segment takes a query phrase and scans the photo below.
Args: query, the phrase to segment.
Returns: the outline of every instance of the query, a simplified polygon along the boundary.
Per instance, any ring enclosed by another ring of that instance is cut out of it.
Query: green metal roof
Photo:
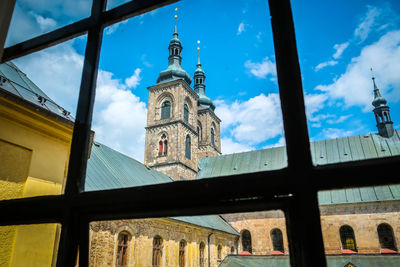
[[[396,130],[394,134],[391,138],[386,138],[382,137],[377,134],[371,134],[340,138],[311,142],[310,148],[314,164],[318,165],[331,164],[335,163],[386,157],[400,155],[400,131]],[[286,147],[275,147],[266,149],[205,158],[199,159],[199,172],[196,179],[208,178],[238,174],[281,169],[287,166]],[[324,191],[318,193],[319,201],[319,205],[382,201],[393,200],[400,200],[400,185],[387,185],[381,186]]]
[[[343,267],[350,263],[357,267],[366,267],[389,266],[393,267],[396,266],[400,266],[400,255],[327,255],[326,258],[328,267]],[[218,267],[290,267],[289,256],[276,256],[264,255],[260,256],[256,255],[228,255],[222,262]]]
[[[75,119],[65,109],[58,105],[51,99],[37,86],[28,78],[26,74],[21,71],[16,65],[11,62],[7,62],[0,65],[0,89],[1,89],[35,105],[36,105],[57,115],[72,121]],[[5,81],[2,79],[5,78]]]
[[[162,173],[147,167],[138,161],[97,142],[94,142],[88,162],[87,169],[85,187],[85,191],[89,191],[104,190],[139,186],[162,183],[174,182],[174,180]],[[240,235],[234,228],[218,215],[209,215],[205,216],[197,216],[169,217],[171,219],[195,225],[225,232],[236,235]]]

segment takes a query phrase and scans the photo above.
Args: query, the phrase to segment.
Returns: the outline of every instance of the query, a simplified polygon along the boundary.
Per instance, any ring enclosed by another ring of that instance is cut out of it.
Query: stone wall
[[[116,262],[116,258],[118,234],[123,231],[128,232],[131,238],[128,244],[128,266],[133,267],[143,267],[152,266],[153,238],[158,235],[162,238],[162,267],[178,266],[179,252],[179,243],[182,239],[186,241],[185,254],[185,266],[199,266],[199,246],[202,241],[205,245],[204,255],[205,265],[203,266],[208,266],[208,261],[210,258],[210,266],[217,266],[219,262],[217,258],[217,249],[218,245],[222,245],[222,259],[230,253],[232,246],[237,252],[236,243],[238,237],[234,235],[193,225],[175,220],[166,218],[160,219],[147,219],[94,222],[90,225],[90,267],[115,266]]]
[[[359,254],[380,253],[380,245],[377,230],[378,225],[382,223],[388,223],[393,229],[396,244],[398,249],[400,242],[400,201],[386,201],[382,202],[361,203],[332,205],[326,205],[320,206],[321,218],[321,224],[326,254],[342,254],[342,247],[339,232],[340,227],[347,224],[353,228],[356,241],[357,250]],[[237,231],[241,233],[246,229],[251,232],[253,254],[263,255],[272,253],[272,244],[270,232],[273,228],[278,228],[282,231],[285,251],[288,255],[288,248],[287,237],[284,214],[282,211],[267,211],[265,212],[227,214],[223,216]],[[240,238],[239,243],[239,251],[243,250]]]

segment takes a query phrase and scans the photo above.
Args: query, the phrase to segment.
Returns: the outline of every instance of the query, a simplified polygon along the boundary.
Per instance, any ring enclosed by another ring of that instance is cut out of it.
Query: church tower
[[[182,45],[178,37],[176,22],[177,17],[175,14],[175,26],[173,36],[169,44],[168,67],[159,74],[156,85],[148,87],[149,93],[144,162],[146,166],[150,167],[162,172],[176,180],[187,179],[194,179],[198,171],[198,159],[197,155],[198,141],[198,134],[196,130],[198,120],[197,115],[198,109],[197,102],[199,98],[195,91],[192,90],[190,86],[192,79],[185,70],[181,66],[182,58],[181,54],[182,50]]]
[[[200,61],[200,47],[198,47],[198,54],[197,67],[194,74],[194,89],[198,96],[198,120],[197,125],[198,141],[199,145],[198,150],[198,158],[217,156],[221,154],[220,124],[221,120],[218,118],[214,112],[215,108],[215,104],[213,102],[210,98],[206,96],[205,89],[205,79],[206,77]]]
[[[378,88],[376,85],[374,76],[372,76],[373,85],[374,89],[374,99],[372,103],[374,107],[373,111],[375,116],[376,121],[379,134],[383,137],[390,138],[394,133],[393,123],[391,120],[389,109],[389,106],[386,105],[387,103],[386,99],[382,97]]]

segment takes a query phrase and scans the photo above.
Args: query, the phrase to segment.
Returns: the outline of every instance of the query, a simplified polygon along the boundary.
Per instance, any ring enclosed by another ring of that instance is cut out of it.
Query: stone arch
[[[152,266],[157,267],[163,266],[163,257],[164,259],[163,246],[164,241],[163,238],[159,235],[155,235],[153,238],[153,242],[152,261]]]
[[[240,233],[241,244],[242,252],[247,252],[252,253],[252,241],[251,232],[248,230],[247,229],[243,229]]]
[[[381,248],[381,252],[386,253],[390,253],[389,249],[390,250],[394,252],[398,251],[396,244],[396,240],[394,234],[392,226],[386,223],[382,223],[378,225],[377,230],[379,241],[379,243]]]
[[[270,231],[270,235],[273,249],[273,251],[280,252],[284,253],[284,249],[283,236],[282,232],[279,228],[275,228]]]
[[[132,260],[130,256],[134,245],[134,235],[132,229],[131,229],[127,226],[121,226],[116,230],[114,238],[114,258],[113,262],[115,263],[115,266],[129,266],[129,264]]]
[[[339,230],[340,238],[342,246],[342,249],[345,250],[357,251],[356,239],[355,236],[354,231],[352,227],[348,225],[342,225]]]

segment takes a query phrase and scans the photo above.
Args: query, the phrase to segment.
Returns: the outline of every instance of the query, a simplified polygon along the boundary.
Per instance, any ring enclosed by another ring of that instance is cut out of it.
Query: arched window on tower
[[[185,265],[185,254],[186,242],[185,240],[181,240],[179,244],[179,267],[184,267]]]
[[[211,143],[214,147],[215,145],[215,137],[214,128],[211,128]]]
[[[271,234],[271,237],[273,249],[274,252],[279,252],[284,253],[284,250],[283,237],[282,233],[280,229],[279,229],[276,228],[272,230],[270,236]]]
[[[383,223],[378,226],[377,229],[379,240],[380,245],[381,249],[381,253],[397,253],[397,248],[395,242],[395,240],[392,228],[390,225]]]
[[[199,266],[201,267],[205,267],[205,246],[204,242],[201,242],[199,246]]]
[[[164,140],[164,151],[163,152],[165,157],[167,155],[168,151],[168,141],[166,140]]]
[[[159,142],[159,146],[158,155],[161,156],[166,156],[168,151],[168,143],[167,138],[165,134],[162,134],[161,139]]]
[[[129,233],[125,231],[119,233],[118,238],[117,254],[116,261],[116,265],[117,267],[121,267],[128,266],[128,248],[131,237]]]
[[[252,246],[251,235],[250,231],[244,229],[241,235],[242,243],[242,251],[246,251],[250,253],[252,253]]]
[[[346,252],[355,252],[357,251],[355,237],[353,229],[349,226],[347,225],[345,225],[340,228],[340,237],[342,245],[342,250],[351,250],[349,251],[343,251]]]
[[[186,136],[185,145],[185,154],[186,158],[191,159],[191,140],[189,135]]]
[[[162,238],[159,236],[155,236],[153,240],[153,249],[152,266],[155,267],[160,267],[162,264]]]
[[[184,104],[184,121],[188,123],[189,123],[189,109],[187,104]]]
[[[161,119],[166,119],[170,118],[171,108],[171,102],[167,100],[163,102],[161,106]]]

